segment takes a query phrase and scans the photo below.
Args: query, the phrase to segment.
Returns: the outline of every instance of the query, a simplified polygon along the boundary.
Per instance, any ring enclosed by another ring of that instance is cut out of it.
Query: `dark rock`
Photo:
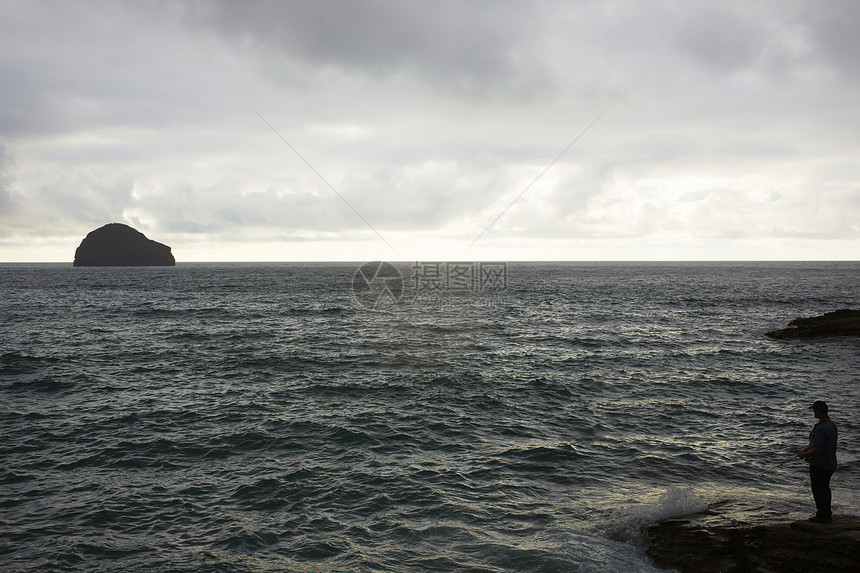
[[[827,337],[832,336],[860,336],[860,310],[843,309],[808,318],[799,318],[790,322],[788,328],[767,332],[767,336],[778,339]]]
[[[89,233],[83,240],[75,252],[74,266],[175,266],[175,260],[168,246],[149,239],[143,234],[129,226],[118,223],[111,223]]]
[[[644,534],[649,545],[646,552],[658,567],[675,569],[681,573],[754,572],[816,573],[821,572],[860,572],[860,517],[835,515],[831,524],[817,524],[806,521],[746,526],[742,525],[711,525],[697,518],[671,519],[644,527]]]

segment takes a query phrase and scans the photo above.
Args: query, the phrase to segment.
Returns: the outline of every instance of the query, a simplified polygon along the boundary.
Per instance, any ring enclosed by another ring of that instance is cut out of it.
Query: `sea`
[[[702,511],[735,523],[785,522],[814,513],[805,464],[796,458],[815,422],[809,407],[814,400],[825,400],[839,429],[839,468],[832,481],[835,514],[860,514],[860,337],[773,341],[764,334],[797,318],[860,305],[860,262],[740,262],[535,263],[417,261],[388,263],[187,263],[155,268],[81,268],[66,264],[0,264],[0,567],[3,571],[444,572],[660,572],[647,556],[643,525]]]

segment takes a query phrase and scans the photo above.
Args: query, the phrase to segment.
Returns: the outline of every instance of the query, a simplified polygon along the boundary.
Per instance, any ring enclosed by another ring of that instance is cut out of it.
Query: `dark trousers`
[[[811,484],[811,488],[816,507],[816,516],[824,518],[832,518],[831,503],[831,491],[829,486],[830,480],[834,472],[833,471],[810,465],[809,468]]]

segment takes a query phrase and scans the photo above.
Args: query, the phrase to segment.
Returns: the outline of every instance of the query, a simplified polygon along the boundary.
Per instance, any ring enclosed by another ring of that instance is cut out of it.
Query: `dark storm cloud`
[[[330,0],[315,2],[242,2],[224,0],[213,2],[193,2],[188,4],[187,19],[195,25],[212,29],[240,51],[259,50],[267,58],[285,58],[315,67],[332,67],[375,76],[411,74],[430,82],[483,92],[503,87],[526,93],[533,89],[533,82],[543,83],[550,79],[539,52],[543,36],[541,6],[507,1],[478,1],[402,2],[391,0]],[[278,67],[277,61],[267,61],[262,65]]]
[[[860,78],[860,7],[860,3],[848,0],[839,0],[825,3],[813,2],[806,3],[802,16],[809,38],[809,42],[813,46],[820,60],[848,81],[857,82]]]
[[[694,12],[685,12],[677,23],[677,28],[672,35],[676,40],[679,53],[689,55],[696,63],[718,72],[727,73],[759,66],[767,55],[767,50],[778,38],[776,31],[768,24],[769,20],[744,8],[717,3],[707,3]]]

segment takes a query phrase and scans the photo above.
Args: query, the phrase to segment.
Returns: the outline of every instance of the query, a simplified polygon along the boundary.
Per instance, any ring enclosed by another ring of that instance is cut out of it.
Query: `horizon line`
[[[263,264],[272,263],[357,264],[375,261],[383,261],[391,263],[442,262],[495,262],[518,263],[853,263],[860,262],[860,259],[703,259],[509,259],[505,260],[497,259],[430,259],[426,258],[410,259],[375,259],[349,259],[327,260],[296,259],[290,260],[206,260],[176,261],[175,267],[186,264]],[[72,261],[0,261],[3,265],[26,264],[45,264],[74,266]],[[175,265],[116,265],[116,267],[125,268],[146,266],[161,267],[169,267]],[[103,266],[104,269],[112,266]],[[88,268],[84,266],[75,268]]]

